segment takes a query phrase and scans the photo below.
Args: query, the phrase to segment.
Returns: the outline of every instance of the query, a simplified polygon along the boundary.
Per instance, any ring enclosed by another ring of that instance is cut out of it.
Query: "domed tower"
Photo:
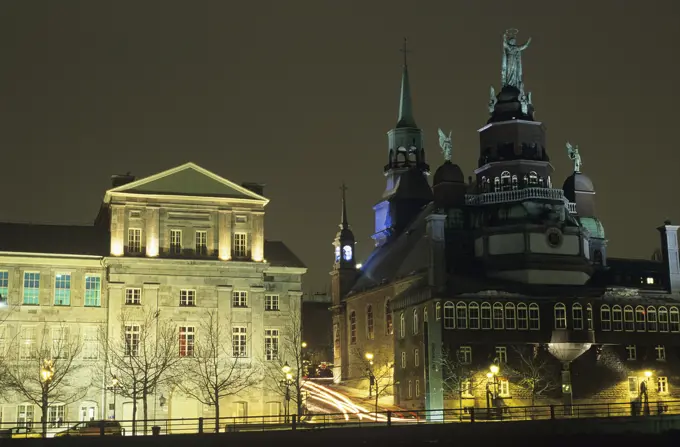
[[[444,163],[436,170],[433,180],[433,186],[434,200],[437,207],[441,208],[462,207],[465,203],[465,198],[466,188],[464,176],[460,166],[451,162],[452,154],[451,132],[447,137],[439,128],[440,145],[444,154]]]
[[[565,181],[563,185],[564,195],[570,204],[570,208],[575,212],[575,217],[583,229],[586,229],[589,235],[589,241],[588,245],[589,257],[593,264],[598,267],[606,267],[607,263],[606,250],[607,242],[604,229],[602,224],[596,216],[595,201],[595,189],[593,183],[589,177],[581,172],[582,161],[578,150],[578,146],[573,146],[569,143],[566,144],[570,159],[574,162],[574,171]]]
[[[593,270],[584,247],[584,240],[588,237],[569,212],[569,203],[562,190],[553,188],[551,178],[553,170],[546,148],[545,125],[536,120],[531,94],[525,91],[521,55],[528,48],[530,40],[522,45],[517,44],[514,30],[503,37],[503,57],[501,89],[497,96],[492,86],[489,107],[489,118],[486,125],[480,129],[480,153],[476,175],[476,190],[465,199],[472,208],[472,222],[477,234],[474,247],[475,257],[481,261],[488,276],[526,283],[547,284],[585,284]]]
[[[396,126],[388,132],[388,161],[384,168],[384,172],[387,182],[381,201],[374,206],[375,216],[375,232],[372,237],[375,242],[376,246],[381,246],[394,235],[398,234],[411,222],[424,206],[432,201],[432,191],[427,180],[429,173],[429,166],[426,162],[422,131],[416,124],[413,114],[407,61],[406,57],[407,51],[404,45],[404,60],[402,74],[399,110]]]

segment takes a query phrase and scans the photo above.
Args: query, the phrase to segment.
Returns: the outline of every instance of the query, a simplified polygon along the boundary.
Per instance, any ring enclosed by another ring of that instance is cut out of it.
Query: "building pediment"
[[[269,200],[244,187],[232,182],[193,163],[189,162],[185,164],[139,180],[108,190],[105,195],[104,202],[108,204],[114,196],[121,196],[140,195],[147,196],[155,196],[198,197],[235,200],[239,201],[258,202],[264,206]]]

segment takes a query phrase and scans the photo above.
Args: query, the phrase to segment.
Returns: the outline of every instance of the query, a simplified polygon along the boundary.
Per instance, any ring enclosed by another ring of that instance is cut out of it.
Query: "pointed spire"
[[[341,223],[340,228],[343,229],[347,229],[349,228],[347,216],[346,197],[346,192],[347,188],[344,182],[343,181],[341,188],[340,188],[342,192],[342,206]]]
[[[404,59],[402,76],[398,122],[396,126],[398,128],[403,128],[408,127],[413,128],[417,127],[413,117],[410,87],[408,72],[407,53],[411,52],[407,48],[407,40],[405,37],[402,50],[399,50],[403,53]]]

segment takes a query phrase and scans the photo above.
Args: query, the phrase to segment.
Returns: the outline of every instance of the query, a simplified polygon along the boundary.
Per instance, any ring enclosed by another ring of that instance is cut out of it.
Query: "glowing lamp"
[[[122,241],[118,240],[112,240],[111,243],[111,255],[114,256],[122,256],[124,253],[124,249]]]
[[[146,255],[149,257],[157,257],[159,254],[159,244],[157,236],[149,239],[148,244],[147,242]]]
[[[356,269],[360,269],[362,268],[362,264],[361,263],[357,263],[356,265]]]
[[[292,379],[292,374],[288,373],[286,375],[286,380],[291,381]]]
[[[291,367],[289,366],[287,362],[283,365],[282,370],[285,374],[287,374],[291,371]]]
[[[302,348],[306,348],[307,347],[307,343],[306,342],[302,342],[301,346]]]
[[[371,360],[373,360],[374,356],[372,353],[366,353],[365,356],[366,359],[370,361]]]
[[[491,365],[490,368],[491,373],[495,375],[499,373],[499,367],[496,365]]]
[[[646,378],[650,378],[652,376],[652,372],[648,370],[644,372],[644,374]]]
[[[493,374],[489,372],[489,373],[486,374],[486,377],[489,379],[493,377]]]

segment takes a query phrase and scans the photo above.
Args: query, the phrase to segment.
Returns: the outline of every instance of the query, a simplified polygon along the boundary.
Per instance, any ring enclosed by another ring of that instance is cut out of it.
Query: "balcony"
[[[574,214],[576,212],[574,203],[568,203],[562,190],[550,188],[531,187],[526,189],[503,191],[493,192],[478,194],[468,194],[465,198],[466,205],[479,206],[504,203],[519,202],[538,199],[541,200],[552,200],[564,202],[567,206],[570,213]]]

